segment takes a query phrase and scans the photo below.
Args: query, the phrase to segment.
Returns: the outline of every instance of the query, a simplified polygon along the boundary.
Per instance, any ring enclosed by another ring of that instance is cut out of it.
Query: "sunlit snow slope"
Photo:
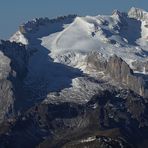
[[[103,54],[106,58],[111,55],[116,54],[124,59],[128,63],[131,65],[131,62],[138,60],[147,61],[148,43],[148,21],[146,17],[147,13],[143,10],[135,8],[131,8],[128,14],[119,12],[120,11],[115,10],[111,16],[100,16],[100,15],[92,17],[93,16],[79,17],[69,16],[53,20],[39,19],[34,20],[25,24],[21,27],[20,31],[16,33],[12,38],[11,36],[11,41],[21,42],[25,44],[29,44],[37,47],[39,43],[43,47],[49,50],[52,57],[56,60],[57,57],[62,55],[68,52],[73,52],[77,53],[86,54],[91,51],[95,50]],[[144,15],[145,17],[141,17]]]

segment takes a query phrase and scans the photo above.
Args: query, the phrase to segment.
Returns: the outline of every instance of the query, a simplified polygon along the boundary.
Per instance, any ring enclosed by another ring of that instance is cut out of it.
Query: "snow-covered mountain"
[[[79,55],[80,53],[84,57],[90,52],[95,51],[99,52],[103,57],[107,58],[114,54],[122,58],[132,67],[130,68],[137,69],[133,65],[134,62],[139,61],[143,61],[143,62],[147,61],[148,32],[147,19],[148,13],[143,10],[135,8],[131,8],[128,13],[128,14],[120,12],[117,10],[113,11],[112,15],[108,16],[99,15],[97,16],[88,16],[84,17],[74,16],[70,16],[58,18],[54,20],[49,20],[45,18],[36,19],[20,26],[20,28],[18,32],[12,36],[10,40],[13,41],[20,42],[27,45],[28,44],[37,49],[39,45],[49,50],[51,56],[55,61],[64,62],[70,64],[80,66],[76,64],[78,64],[80,60]],[[75,54],[75,61],[69,59],[74,57],[67,58],[73,53]],[[63,57],[65,59],[60,59]]]
[[[0,131],[0,137],[2,140],[0,146],[5,147],[12,145],[17,148],[20,144],[26,147],[40,147],[45,145],[49,142],[54,147],[59,147],[58,143],[70,147],[73,143],[77,145],[87,142],[85,139],[90,139],[94,134],[88,132],[93,126],[94,130],[107,129],[107,133],[110,128],[116,127],[123,130],[123,125],[126,124],[125,131],[130,134],[134,135],[132,128],[143,134],[138,127],[144,127],[146,132],[148,123],[147,113],[148,89],[148,13],[144,10],[132,7],[127,13],[114,10],[112,15],[84,16],[71,15],[60,17],[54,19],[42,18],[37,18],[21,25],[16,33],[11,37],[9,41],[1,41],[0,48],[0,122],[5,124],[9,131]],[[68,138],[75,133],[79,135],[82,139],[75,142],[73,137],[71,137],[72,143],[63,143],[61,136]],[[100,138],[100,143],[110,141],[114,141],[114,136],[110,139],[108,137],[95,137],[92,141]],[[123,147],[128,145],[126,141],[116,138],[116,143]],[[87,129],[86,136],[80,135],[78,131],[83,129]],[[66,132],[62,135],[64,128],[71,132]],[[126,133],[117,133],[122,137]],[[19,138],[19,142],[15,141]]]
[[[148,74],[148,34],[147,17],[148,13],[146,11],[136,8],[131,8],[128,13],[123,13],[115,9],[111,15],[105,16],[107,15],[90,16],[82,17],[74,15],[71,15],[50,20],[47,18],[43,18],[35,19],[24,24],[20,26],[19,30],[10,38],[11,43],[12,41],[24,44],[32,49],[37,49],[37,51],[30,57],[28,67],[28,75],[26,78],[26,83],[29,87],[36,88],[39,83],[39,88],[35,89],[40,89],[40,81],[45,82],[48,87],[48,91],[60,90],[61,91],[68,86],[66,82],[71,81],[68,85],[82,85],[77,82],[80,80],[78,77],[80,73],[89,74],[89,76],[96,77],[96,75],[104,74],[104,69],[101,71],[97,71],[93,64],[91,64],[88,60],[91,55],[98,55],[94,58],[96,58],[100,61],[109,61],[109,58],[115,54],[116,55],[124,60],[130,67],[134,73],[143,74]],[[67,68],[77,69],[77,72],[67,70]],[[140,87],[137,93],[142,94],[146,92],[141,92]],[[65,68],[62,67],[61,64],[65,64]],[[133,81],[139,81],[138,79]],[[58,83],[54,80],[56,79]],[[71,77],[69,80],[69,76]],[[60,83],[61,85],[57,84]]]

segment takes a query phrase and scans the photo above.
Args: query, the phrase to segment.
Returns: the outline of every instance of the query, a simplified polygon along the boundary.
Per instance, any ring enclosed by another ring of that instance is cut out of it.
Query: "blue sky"
[[[0,0],[0,38],[6,39],[10,37],[17,29],[20,24],[36,17],[46,17],[52,18],[56,16],[66,15],[69,14],[88,15],[107,14],[111,14],[112,10],[117,9],[121,11],[126,11],[131,7],[133,6],[141,8],[148,10],[148,0]]]

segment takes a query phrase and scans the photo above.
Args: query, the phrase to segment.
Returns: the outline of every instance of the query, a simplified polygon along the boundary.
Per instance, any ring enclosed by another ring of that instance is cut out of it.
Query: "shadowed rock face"
[[[11,43],[8,41],[1,41],[0,48],[1,55],[0,70],[1,77],[0,78],[0,122],[9,117],[13,115],[14,115],[15,109],[17,108],[16,105],[17,100],[19,100],[21,95],[22,81],[27,71],[27,63],[28,55],[26,50],[24,46],[20,44],[15,43]]]
[[[47,104],[43,103],[35,106],[22,115],[18,116],[13,122],[4,125],[2,126],[9,129],[5,131],[0,130],[1,135],[0,136],[1,139],[0,144],[3,147],[14,147],[19,148],[20,144],[23,148],[27,147],[31,148],[36,146],[46,148],[61,148],[87,146],[88,148],[92,146],[94,148],[98,146],[98,143],[101,147],[99,148],[105,148],[110,145],[114,148],[122,144],[124,148],[132,147],[132,144],[135,144],[134,140],[137,140],[137,143],[140,143],[141,139],[148,136],[146,135],[147,129],[148,120],[146,116],[147,112],[147,104],[144,103],[144,100],[132,92],[125,90],[121,90],[119,91],[115,90],[111,92],[107,90],[108,91],[99,92],[87,103],[83,105],[80,105],[73,103]],[[140,134],[142,137],[138,138]],[[137,134],[135,136],[135,130]],[[144,115],[145,117],[143,121]]]

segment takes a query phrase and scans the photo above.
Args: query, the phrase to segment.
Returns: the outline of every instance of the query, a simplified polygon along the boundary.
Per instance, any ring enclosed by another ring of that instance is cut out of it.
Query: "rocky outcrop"
[[[119,81],[120,82],[127,83],[127,80],[129,75],[133,75],[133,71],[130,69],[129,65],[125,62],[119,57],[118,58],[115,54],[114,56],[112,56],[109,60],[107,64],[106,72],[109,73],[112,78]]]
[[[121,29],[121,27],[127,27],[128,25],[127,18],[127,14],[123,12],[117,11],[119,10],[115,10],[112,12],[112,16],[116,18],[117,20],[118,18],[118,23],[116,25],[116,29],[118,26],[118,29]]]
[[[27,70],[27,63],[28,55],[25,46],[20,44],[14,43],[12,43],[8,41],[1,41],[0,48],[0,122],[1,122],[7,118],[13,116],[15,111],[16,106],[15,105],[17,101],[21,99],[21,93],[23,78],[25,77]]]
[[[106,69],[107,63],[106,61],[100,53],[95,52],[91,52],[87,57],[86,59],[87,67],[91,70],[95,69],[97,71],[104,71]]]
[[[111,79],[115,80],[117,82],[122,85],[124,85],[130,89],[137,93],[145,98],[148,98],[148,83],[147,79],[148,79],[147,75],[140,75],[134,74],[133,70],[132,70],[126,62],[121,58],[115,55],[111,56],[108,61],[105,61],[105,60],[102,56],[95,52],[93,53],[92,53],[88,56],[86,62],[87,60],[87,68],[89,68],[94,69],[94,70],[99,72],[102,71],[105,73],[103,74],[109,75]],[[147,64],[145,64],[145,69],[146,71]]]
[[[126,85],[128,85],[126,86],[140,95],[146,98],[148,97],[148,88],[143,76],[137,75],[134,74],[132,69],[131,69],[127,63],[120,58],[115,55],[109,59],[107,66],[106,72],[110,74],[111,78],[115,79],[118,82],[120,82]]]
[[[141,61],[136,61],[132,63],[133,66],[135,71],[139,71],[144,74],[148,73],[148,61],[140,62]]]
[[[148,91],[147,82],[143,76],[139,76],[134,74],[132,69],[130,68],[128,64],[119,57],[118,58],[115,54],[114,56],[112,56],[109,60],[107,64],[106,72],[109,73],[109,74],[111,77],[112,78],[118,82],[122,83],[129,87],[132,90],[142,96],[146,98],[148,98]]]
[[[15,99],[13,95],[13,87],[12,83],[8,80],[2,79],[4,80],[0,80],[0,102],[1,100],[0,107],[0,123],[8,117],[11,117],[13,113],[13,106]]]
[[[16,77],[22,78],[26,75],[27,69],[27,64],[29,56],[29,51],[27,51],[27,46],[26,48],[23,44],[19,43],[12,42],[8,41],[2,41],[1,40],[2,44],[0,44],[0,51],[2,51],[4,55],[8,57],[9,58],[11,62],[10,61],[11,70],[12,68],[15,73],[16,71]]]

